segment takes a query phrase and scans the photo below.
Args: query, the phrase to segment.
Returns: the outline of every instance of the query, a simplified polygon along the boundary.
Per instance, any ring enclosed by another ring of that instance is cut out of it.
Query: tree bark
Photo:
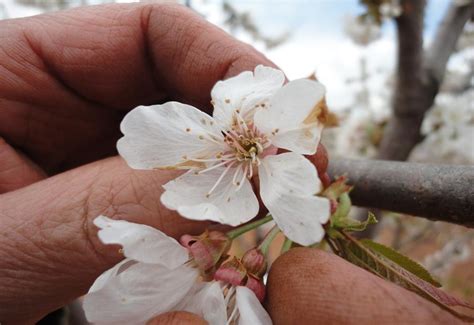
[[[474,228],[474,166],[461,166],[396,162],[377,160],[361,160],[335,159],[330,161],[329,168],[329,173],[332,178],[342,175],[348,175],[349,184],[354,185],[354,189],[350,193],[351,199],[355,205],[366,207],[393,211],[427,218],[433,220],[441,220]]]
[[[436,95],[443,80],[450,55],[454,52],[457,41],[466,23],[474,10],[472,5],[462,6],[451,4],[438,28],[436,35],[431,45],[423,56],[423,13],[425,5],[425,0],[407,0],[402,3],[404,13],[396,19],[398,38],[398,51],[397,80],[393,104],[393,114],[387,125],[382,139],[377,158],[387,160],[395,160],[402,161],[407,159],[411,151],[422,138],[420,128],[426,111],[432,106]]]

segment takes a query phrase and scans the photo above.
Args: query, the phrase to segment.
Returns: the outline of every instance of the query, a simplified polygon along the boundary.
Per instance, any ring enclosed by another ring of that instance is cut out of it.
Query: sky
[[[367,47],[361,47],[353,43],[343,32],[343,21],[345,16],[361,13],[363,9],[356,0],[232,0],[229,2],[239,11],[248,11],[265,36],[276,36],[289,31],[291,36],[285,43],[268,51],[262,44],[256,43],[246,33],[236,33],[236,37],[253,45],[281,68],[290,79],[306,77],[314,72],[327,89],[327,98],[329,106],[337,110],[347,108],[354,102],[355,88],[346,81],[360,77],[360,60],[365,57],[370,76],[369,87],[373,93],[385,94],[387,77],[394,68],[396,49],[394,24],[390,21],[384,24],[382,37]],[[433,37],[435,29],[449,4],[449,0],[429,0],[427,8],[425,22],[425,38],[428,44]],[[224,18],[221,8],[223,0],[191,0],[191,4],[211,22],[221,26]],[[1,0],[10,17],[28,16],[40,13],[37,8],[19,5],[13,0]],[[382,100],[380,105],[387,105]]]
[[[387,75],[394,69],[396,49],[394,24],[390,21],[384,24],[382,37],[367,47],[362,47],[355,44],[346,36],[343,30],[343,21],[345,16],[363,13],[363,8],[357,0],[252,0],[232,0],[231,2],[237,10],[250,12],[255,22],[261,29],[265,35],[276,36],[287,31],[291,33],[290,39],[280,46],[274,49],[268,50],[261,44],[253,44],[283,70],[290,79],[307,77],[315,71],[318,78],[327,88],[327,98],[329,106],[337,110],[349,107],[354,101],[355,90],[347,83],[347,79],[357,79],[360,75],[360,60],[365,57],[368,62],[367,67],[371,76],[369,80],[369,87],[373,93],[385,93]],[[449,4],[449,0],[430,0],[427,7],[425,22],[425,39],[429,41],[433,37],[436,27]],[[192,0],[193,4],[206,14],[209,20],[217,25],[221,25],[223,20],[222,13],[217,9],[222,2],[218,0]],[[252,43],[252,39],[247,34],[237,34],[240,39]],[[386,101],[379,103],[386,106]]]

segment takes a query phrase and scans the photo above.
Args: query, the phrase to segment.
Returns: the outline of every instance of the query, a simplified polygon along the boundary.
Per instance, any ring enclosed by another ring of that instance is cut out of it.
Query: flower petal
[[[139,169],[169,168],[184,169],[195,167],[199,167],[204,164],[191,160],[197,158],[213,158],[219,152],[225,149],[221,132],[212,117],[191,106],[175,102],[169,102],[162,105],[137,107],[126,115],[121,124],[121,130],[124,135],[117,143],[117,148],[120,154],[132,168]]]
[[[260,193],[263,202],[284,234],[291,240],[305,246],[318,242],[324,237],[324,230],[321,224],[328,220],[330,212],[330,204],[328,199],[315,196],[322,188],[316,169],[312,163],[301,155],[289,152],[265,157],[259,167]]]
[[[235,110],[239,110],[242,117],[246,119],[251,119],[255,110],[256,106],[267,103],[269,99],[284,83],[285,77],[282,71],[269,67],[260,65],[255,68],[254,74],[250,71],[245,71],[234,77],[216,83],[212,90],[211,95],[214,107],[213,116],[219,124],[229,130],[232,123]]]
[[[183,216],[189,219],[198,220],[210,220],[229,225],[236,226],[248,221],[257,215],[259,208],[258,201],[248,180],[244,178],[240,189],[232,182],[235,169],[231,168],[220,181],[210,195],[207,194],[212,189],[226,169],[225,167],[220,167],[201,174],[191,171],[169,182],[163,186],[165,191],[161,197],[161,202],[169,209],[176,210]]]
[[[150,263],[163,265],[170,269],[175,268],[185,263],[189,258],[188,251],[174,239],[168,236],[157,229],[145,225],[133,223],[122,220],[114,220],[102,215],[94,219],[94,223],[99,229],[98,236],[104,244],[117,244],[122,245],[124,254],[127,258],[146,263]]]
[[[198,276],[198,271],[190,267],[183,265],[171,271],[166,268],[152,264],[136,263],[120,273],[113,276],[98,290],[90,292],[84,298],[83,307],[89,322],[104,324],[143,324],[151,318],[162,313],[172,310],[186,296],[193,286]]]
[[[239,319],[239,325],[272,325],[272,320],[255,295],[251,290],[245,287],[241,286],[237,286],[236,291],[236,301],[240,316]]]
[[[227,308],[221,288],[219,283],[215,281],[207,282],[199,286],[194,294],[190,294],[184,302],[182,306],[178,306],[175,310],[182,311],[187,311],[195,314],[203,318],[211,325],[219,325],[226,324],[227,318]]]
[[[129,267],[139,262],[129,259],[124,259],[113,267],[107,270],[98,277],[93,284],[89,290],[89,292],[94,292],[99,290],[106,286],[109,280],[110,280],[115,276],[119,274],[125,270]]]
[[[319,82],[307,79],[299,79],[288,83],[284,86],[271,98],[269,106],[259,110],[255,113],[254,120],[259,131],[269,136],[273,145],[301,154],[314,154],[320,140],[323,124],[319,122],[318,118],[321,111],[320,103],[321,105],[325,94],[325,87]]]

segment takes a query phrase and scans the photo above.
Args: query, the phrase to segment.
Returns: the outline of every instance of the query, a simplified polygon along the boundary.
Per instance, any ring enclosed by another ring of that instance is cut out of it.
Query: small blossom
[[[385,18],[392,18],[400,16],[402,12],[402,9],[399,0],[389,0],[389,1],[382,3],[379,8],[380,14]]]
[[[256,324],[271,325],[271,320],[252,291],[244,287],[232,287],[216,281],[203,282],[199,269],[195,267],[187,249],[174,240],[158,230],[144,225],[110,219],[104,216],[99,216],[93,222],[99,228],[98,237],[106,244],[121,244],[125,259],[98,277],[83,300],[83,306],[88,321],[97,324],[144,324],[157,315],[171,311],[187,311],[199,315],[211,325],[235,324],[250,325]]]
[[[380,26],[369,16],[346,16],[344,20],[344,30],[349,37],[357,44],[362,46],[366,46],[379,38],[381,33]]]
[[[125,117],[121,125],[124,136],[117,145],[120,154],[133,169],[190,169],[187,173],[164,185],[165,191],[161,197],[162,203],[167,207],[177,211],[186,218],[198,220],[210,220],[234,226],[244,223],[255,217],[259,210],[259,203],[251,182],[258,175],[261,199],[280,228],[290,240],[303,245],[309,245],[321,240],[325,234],[322,224],[327,222],[330,214],[329,200],[315,196],[323,189],[315,167],[303,155],[315,154],[327,116],[324,101],[325,89],[319,82],[306,79],[294,80],[285,85],[282,71],[258,65],[254,72],[247,71],[227,80],[218,82],[214,87],[211,94],[214,111],[212,117],[191,106],[175,102],[169,102],[162,105],[135,108]],[[278,148],[291,151],[276,155]]]

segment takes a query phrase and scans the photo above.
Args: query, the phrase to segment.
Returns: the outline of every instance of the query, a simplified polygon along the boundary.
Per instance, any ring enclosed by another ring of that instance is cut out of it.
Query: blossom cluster
[[[281,70],[257,65],[254,72],[248,71],[216,84],[211,93],[213,112],[211,116],[192,106],[176,102],[168,102],[161,105],[137,107],[126,115],[120,126],[124,135],[117,143],[118,151],[131,168],[144,170],[165,169],[186,171],[163,186],[162,204],[186,218],[194,220],[208,220],[235,227],[246,223],[266,209],[276,224],[268,236],[270,241],[280,230],[290,242],[305,246],[320,242],[325,234],[324,226],[329,220],[334,203],[320,195],[324,188],[316,167],[306,156],[316,154],[322,131],[330,116],[325,101],[325,87],[314,79],[300,79],[285,83],[285,77]],[[260,304],[266,294],[262,276],[266,273],[265,249],[255,248],[240,258],[227,256],[233,237],[214,231],[208,231],[197,237],[183,236],[180,243],[151,227],[99,216],[94,223],[101,229],[98,234],[104,244],[121,244],[125,259],[97,279],[85,299],[84,306],[88,320],[98,323],[145,323],[151,318],[166,311],[183,310],[198,314],[211,324],[271,324],[271,319]]]

